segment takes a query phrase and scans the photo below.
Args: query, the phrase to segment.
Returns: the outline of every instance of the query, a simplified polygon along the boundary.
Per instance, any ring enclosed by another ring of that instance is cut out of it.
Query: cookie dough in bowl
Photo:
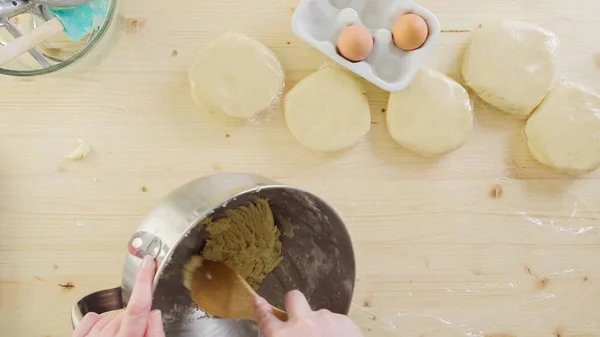
[[[341,70],[333,68],[325,68],[306,77],[290,90],[284,100],[284,111],[287,126],[295,138],[303,145],[318,151],[336,151],[345,149],[357,144],[364,135],[369,131],[371,123],[370,107],[363,87],[360,82],[351,75]]]
[[[435,157],[445,154],[458,148],[464,143],[473,126],[473,115],[471,102],[467,92],[461,85],[448,77],[432,69],[423,68],[419,71],[411,84],[403,91],[391,93],[389,98],[386,115],[387,128],[391,137],[402,146],[421,155],[429,157]]]
[[[528,120],[525,131],[529,148],[533,156],[541,163],[566,173],[579,174],[596,170],[600,165],[600,96],[596,95],[577,85],[567,81],[563,81],[552,90]]]
[[[284,88],[284,74],[279,61],[272,51],[259,42],[247,36],[237,33],[228,33],[217,38],[200,51],[196,57],[189,71],[189,80],[192,97],[198,105],[211,111],[221,113],[234,118],[250,120],[276,102]]]
[[[518,21],[502,20],[484,23],[473,32],[470,43],[464,55],[462,66],[462,75],[466,84],[480,97],[489,104],[508,114],[525,117],[529,115],[541,102],[553,84],[555,73],[555,57],[558,50],[559,40],[553,33],[535,25]]]
[[[205,229],[210,235],[202,252],[202,259],[223,262],[243,277],[254,290],[258,290],[265,277],[282,262],[280,232],[274,222],[274,218],[268,199],[258,198],[253,202],[234,209],[225,210],[226,217],[213,221],[206,222]]]

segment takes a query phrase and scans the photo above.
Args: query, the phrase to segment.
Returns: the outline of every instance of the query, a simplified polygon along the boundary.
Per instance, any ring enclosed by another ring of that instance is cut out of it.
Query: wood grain
[[[88,293],[119,284],[125,245],[145,213],[166,193],[193,178],[219,171],[250,171],[313,191],[331,202],[343,215],[353,236],[358,264],[358,282],[352,315],[367,336],[445,337],[460,336],[569,337],[597,336],[600,329],[600,270],[598,220],[600,216],[600,171],[574,179],[546,169],[531,157],[521,134],[523,122],[498,113],[475,97],[477,127],[463,148],[439,160],[424,159],[396,145],[386,133],[383,111],[388,94],[366,83],[373,116],[371,133],[355,148],[336,155],[315,154],[298,145],[287,130],[278,106],[267,118],[250,125],[230,122],[197,109],[188,93],[186,70],[194,52],[223,31],[238,31],[259,39],[277,54],[285,68],[287,89],[329,60],[293,36],[289,23],[298,0],[221,1],[186,1],[130,0],[121,2],[126,27],[119,45],[99,68],[77,76],[28,79],[1,77],[0,104],[0,325],[5,336],[54,337],[70,335],[69,310],[78,298]],[[600,92],[599,70],[596,63],[600,42],[597,0],[562,1],[558,0],[420,0],[421,4],[438,14],[445,31],[427,64],[459,80],[458,65],[471,29],[485,19],[503,17],[526,20],[556,31],[562,42],[558,62],[559,73]],[[78,137],[91,143],[92,154],[75,163],[64,158],[76,147]],[[490,194],[500,184],[503,193],[494,199]]]

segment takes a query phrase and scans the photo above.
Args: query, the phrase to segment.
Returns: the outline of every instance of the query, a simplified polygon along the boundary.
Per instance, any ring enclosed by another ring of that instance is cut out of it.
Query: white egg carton
[[[440,36],[440,24],[438,18],[431,12],[409,0],[303,0],[296,10],[292,20],[292,27],[295,34],[300,38],[325,54],[341,65],[383,89],[392,92],[406,88],[422,65],[425,59]],[[352,24],[363,25],[369,29],[374,37],[374,45],[373,50],[367,59],[360,62],[351,62],[340,55],[337,50],[337,40],[342,29]],[[399,48],[393,43],[391,30],[394,23],[400,16],[408,13],[413,13],[423,17],[428,26],[429,34],[428,38],[422,47],[413,51],[405,51]]]

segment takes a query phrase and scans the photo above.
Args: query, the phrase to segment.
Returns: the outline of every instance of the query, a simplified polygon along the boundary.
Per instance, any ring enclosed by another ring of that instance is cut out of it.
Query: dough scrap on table
[[[286,123],[293,136],[303,145],[318,151],[336,151],[346,149],[355,145],[369,131],[371,123],[370,109],[364,88],[358,80],[344,71],[333,68],[324,68],[306,77],[293,87],[284,99],[284,111]]]
[[[443,155],[458,148],[464,143],[473,127],[473,112],[471,102],[467,92],[461,85],[448,77],[432,69],[423,68],[419,71],[410,85],[403,91],[391,93],[388,102],[386,113],[386,120],[388,131],[391,137],[402,146],[423,156],[432,157]]]
[[[600,165],[600,96],[589,92],[584,88],[567,81],[563,81],[553,89],[534,112],[527,122],[525,132],[531,154],[541,163],[566,173],[579,174],[596,170]]]
[[[91,151],[91,147],[89,143],[82,139],[78,139],[78,147],[70,154],[66,157],[72,160],[79,160],[83,158],[88,155]]]
[[[555,75],[555,57],[558,51],[559,40],[555,34],[540,27],[520,21],[501,20],[485,23],[473,32],[470,43],[465,52],[462,67],[462,75],[466,83],[478,96],[491,105],[508,114],[525,117],[529,115],[540,103],[552,86]]]
[[[259,42],[247,36],[237,33],[228,33],[217,38],[201,50],[196,57],[189,71],[189,81],[193,99],[200,107],[206,107],[209,111],[221,113],[239,119],[251,119],[268,108],[277,101],[284,87],[284,73],[279,61],[272,51]]]

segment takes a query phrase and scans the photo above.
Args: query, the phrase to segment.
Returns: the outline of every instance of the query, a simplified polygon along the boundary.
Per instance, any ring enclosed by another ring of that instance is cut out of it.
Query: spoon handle
[[[273,306],[271,306],[273,314],[280,320],[284,322],[285,322],[288,320],[288,316],[286,312],[279,309]]]

